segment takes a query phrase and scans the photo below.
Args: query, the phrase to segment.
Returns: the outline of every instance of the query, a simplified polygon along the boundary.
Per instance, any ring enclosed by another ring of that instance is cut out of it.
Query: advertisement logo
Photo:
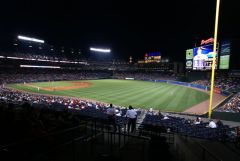
[[[193,62],[191,61],[193,60],[187,60],[186,63],[186,68],[188,69],[192,69]]]

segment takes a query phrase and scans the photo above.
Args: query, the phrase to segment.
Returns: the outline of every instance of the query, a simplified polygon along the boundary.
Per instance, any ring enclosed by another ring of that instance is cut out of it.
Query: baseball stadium
[[[151,19],[141,16],[141,21],[134,17],[130,3],[126,8],[127,15],[120,18],[119,8],[111,3],[102,6],[108,11],[97,12],[102,4],[93,5],[89,2],[81,2],[83,15],[67,8],[65,6],[78,7],[68,2],[60,5],[68,14],[55,8],[42,15],[27,10],[19,14],[29,19],[33,24],[27,23],[24,18],[22,24],[16,19],[14,27],[8,22],[3,21],[2,36],[0,50],[0,121],[1,126],[0,143],[0,159],[6,161],[20,160],[33,161],[112,161],[153,161],[157,160],[180,161],[233,161],[240,160],[240,66],[238,60],[240,36],[228,34],[221,27],[218,31],[218,26],[224,26],[223,22],[232,22],[222,15],[222,21],[218,25],[220,0],[215,0],[208,7],[209,11],[200,15],[193,13],[199,17],[207,15],[215,18],[215,23],[207,24],[213,28],[195,27],[190,26],[183,37],[179,38],[183,30],[177,28],[172,40],[168,40],[174,26],[185,27],[176,20],[170,23],[169,19],[176,16],[184,22],[191,21],[191,15],[180,11],[180,15],[170,14],[166,21],[164,16],[166,8],[172,3],[162,3],[161,19],[166,24],[146,25]],[[185,7],[189,8],[204,5],[198,1],[187,5],[184,1],[185,6],[175,7],[178,11]],[[119,23],[115,20],[125,17],[133,21]],[[62,16],[61,21],[53,17],[55,12]],[[93,6],[92,13],[86,13],[89,4]],[[99,15],[104,15],[106,19],[100,21]],[[76,18],[81,18],[84,23],[76,22]],[[225,2],[224,10],[231,5]],[[231,27],[225,25],[226,30],[232,31]],[[136,9],[137,13],[146,14]],[[162,36],[162,41],[155,35]],[[155,7],[151,3],[145,5]],[[36,11],[43,7],[37,6]],[[45,25],[44,30],[39,27]],[[27,7],[19,2],[20,6]],[[39,21],[32,19],[38,17]],[[135,30],[137,23],[139,28]],[[147,12],[149,16],[153,13]],[[211,14],[216,11],[216,15]]]

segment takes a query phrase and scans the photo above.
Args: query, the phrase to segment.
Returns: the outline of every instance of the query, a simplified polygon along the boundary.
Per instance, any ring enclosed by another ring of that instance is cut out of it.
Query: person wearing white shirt
[[[196,125],[201,124],[201,118],[199,117],[198,116],[196,120],[194,120],[194,124]]]
[[[128,110],[127,111],[126,116],[128,119],[128,133],[130,130],[130,126],[131,128],[131,132],[135,132],[134,131],[136,127],[137,112],[135,111],[131,105],[130,105]]]
[[[111,105],[113,104],[110,104],[109,108],[108,106],[107,112],[108,116],[112,116],[110,117],[115,116],[116,112],[115,108]]]
[[[166,115],[165,114],[163,120],[166,120],[170,118]]]
[[[217,128],[217,127],[216,123],[212,120],[211,119],[208,126],[211,128]]]
[[[117,131],[116,120],[115,116],[116,118],[116,111],[114,107],[113,107],[111,103],[109,107],[107,110],[108,120],[110,125],[113,125],[114,131],[115,133]]]
[[[208,61],[208,56],[206,54],[202,54],[202,49],[200,46],[197,51],[197,55],[194,56],[193,61],[193,67],[196,69],[201,69],[205,66],[204,63],[207,59]]]

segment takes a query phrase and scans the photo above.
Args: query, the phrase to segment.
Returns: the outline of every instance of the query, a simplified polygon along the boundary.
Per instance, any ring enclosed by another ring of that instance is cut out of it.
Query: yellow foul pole
[[[210,96],[209,108],[208,115],[209,119],[211,118],[212,110],[212,102],[213,98],[214,82],[215,68],[216,60],[216,56],[217,50],[216,52],[217,46],[217,39],[218,27],[219,11],[220,4],[220,0],[217,0],[216,9],[215,25],[214,36],[214,50],[212,65],[211,83]]]

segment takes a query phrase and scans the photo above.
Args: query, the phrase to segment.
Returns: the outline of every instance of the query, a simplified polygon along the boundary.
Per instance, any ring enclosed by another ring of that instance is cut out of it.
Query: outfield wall
[[[214,111],[212,113],[212,118],[217,119],[225,120],[229,121],[240,122],[240,118],[239,115],[240,117],[239,113],[226,112],[222,112]]]
[[[144,79],[144,81],[158,82],[162,82],[172,84],[185,86],[199,89],[203,90],[210,91],[210,88],[207,86],[206,86],[195,84],[184,82],[177,81],[167,80],[156,80],[148,79]],[[218,88],[215,88],[214,91],[215,93],[220,94],[224,96],[229,96],[231,93],[232,95],[232,93],[225,91],[222,90]]]

